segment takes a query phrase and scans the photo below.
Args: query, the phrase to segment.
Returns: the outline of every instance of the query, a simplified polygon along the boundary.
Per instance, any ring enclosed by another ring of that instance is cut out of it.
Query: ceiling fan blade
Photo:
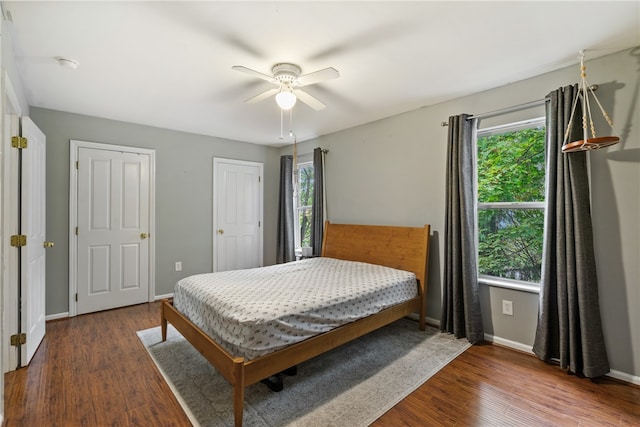
[[[333,67],[329,67],[324,69],[323,69],[304,75],[298,77],[297,80],[298,85],[301,86],[311,85],[319,82],[336,78],[340,76],[339,72]]]
[[[272,96],[276,94],[281,89],[277,88],[273,88],[259,94],[245,101],[245,103],[252,104],[259,102]]]
[[[235,65],[237,66],[232,66],[232,69],[251,75],[270,82],[273,83],[278,83],[278,81],[271,76],[256,71],[243,66],[239,66]]]
[[[296,88],[293,92],[300,101],[306,104],[313,109],[317,111],[323,110],[326,106],[325,104],[316,98],[306,92]]]

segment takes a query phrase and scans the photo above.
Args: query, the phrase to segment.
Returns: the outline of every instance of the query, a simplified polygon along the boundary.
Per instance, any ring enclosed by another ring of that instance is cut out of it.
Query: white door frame
[[[149,195],[150,199],[149,214],[149,290],[148,301],[152,302],[155,298],[155,177],[155,150],[142,148],[74,140],[70,140],[70,160],[69,169],[70,173],[69,188],[69,317],[77,316],[77,303],[74,298],[78,291],[77,274],[77,238],[75,231],[77,224],[77,214],[78,202],[77,198],[78,174],[76,167],[79,148],[84,148],[145,154],[150,156],[149,174],[150,172]]]
[[[213,159],[212,207],[212,239],[213,271],[217,272],[217,249],[218,245],[215,244],[216,232],[218,225],[217,215],[218,195],[216,189],[216,180],[218,165],[221,163],[228,163],[246,166],[253,166],[258,167],[261,180],[259,187],[259,198],[258,202],[259,206],[259,220],[261,225],[258,232],[259,244],[259,262],[260,266],[264,266],[263,258],[264,242],[263,231],[264,227],[263,212],[263,190],[264,184],[262,180],[264,167],[264,163],[215,157]]]
[[[19,135],[19,118],[21,114],[21,109],[14,89],[7,73],[3,71],[1,76],[2,84],[2,138],[2,234],[2,240],[1,244],[3,269],[0,275],[2,283],[2,327],[1,340],[2,373],[15,370],[19,362],[16,348],[8,345],[10,336],[18,332],[18,290],[15,285],[19,274],[17,249],[10,246],[10,235],[17,234],[18,220],[18,210],[13,208],[18,205],[18,178],[17,171],[18,155],[17,150],[11,147],[11,137]],[[8,209],[10,205],[12,209]]]

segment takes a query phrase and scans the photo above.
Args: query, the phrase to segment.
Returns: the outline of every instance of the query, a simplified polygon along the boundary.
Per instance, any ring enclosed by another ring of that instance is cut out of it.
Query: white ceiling
[[[293,130],[301,141],[524,79],[578,63],[578,51],[585,50],[586,60],[640,45],[640,2],[587,1],[583,2],[481,2],[431,1],[343,2],[241,2],[95,2],[45,2],[2,2],[6,20],[2,28],[11,34],[16,62],[29,104],[28,105],[273,146],[291,143],[287,114],[284,140],[280,140],[280,114],[273,98],[251,105],[243,101],[271,87],[269,83],[231,69],[239,64],[269,75],[272,65],[283,61],[298,64],[304,74],[332,66],[340,72],[341,77],[304,88],[328,106],[317,112],[299,102],[293,110]],[[61,67],[54,57],[68,57],[81,63],[76,71]]]

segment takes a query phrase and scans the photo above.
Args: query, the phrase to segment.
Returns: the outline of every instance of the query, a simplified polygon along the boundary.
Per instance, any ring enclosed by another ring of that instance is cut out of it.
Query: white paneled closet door
[[[78,151],[77,216],[77,314],[81,314],[145,302],[149,300],[149,256],[150,163],[150,156],[145,154],[80,147]]]
[[[214,158],[214,209],[213,241],[214,263],[214,271],[223,271],[250,268],[262,266],[262,169],[263,165],[260,163]]]

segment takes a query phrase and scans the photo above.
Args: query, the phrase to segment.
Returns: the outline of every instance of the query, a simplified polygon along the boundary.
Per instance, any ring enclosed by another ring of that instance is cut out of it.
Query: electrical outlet
[[[508,300],[502,300],[502,311],[504,315],[508,315],[513,316],[513,302]]]
[[[183,262],[179,261],[175,263],[175,271],[181,271],[182,269],[182,263]]]

